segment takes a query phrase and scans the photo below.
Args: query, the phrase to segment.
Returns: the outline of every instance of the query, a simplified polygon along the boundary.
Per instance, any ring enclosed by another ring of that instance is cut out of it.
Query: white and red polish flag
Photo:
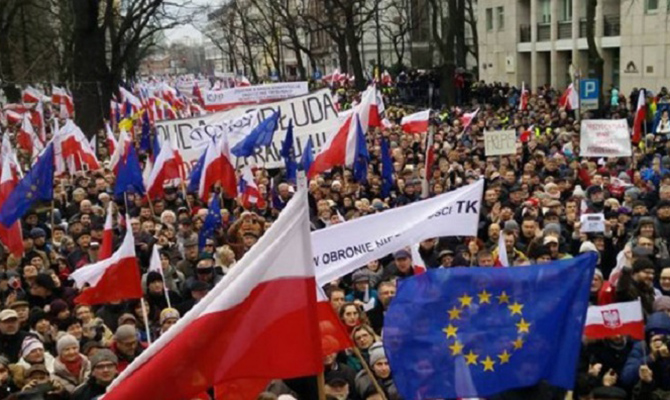
[[[118,145],[118,143],[112,131],[109,123],[105,123],[106,137],[106,141],[108,152],[110,156],[114,154]]]
[[[37,103],[43,100],[44,96],[42,92],[35,88],[31,86],[27,86],[23,91],[22,94],[22,99],[23,103]]]
[[[122,244],[117,251],[113,253],[111,257],[93,264],[89,264],[74,271],[69,277],[74,280],[78,287],[83,289],[80,295],[75,298],[75,303],[92,305],[132,299],[138,299],[143,297],[140,273],[135,251],[135,244],[129,217],[126,217],[127,224],[126,231]],[[87,283],[90,287],[84,287]]]
[[[132,140],[129,134],[125,129],[121,128],[118,141],[116,144],[115,152],[111,154],[110,161],[110,169],[116,172],[118,171],[118,167],[120,164],[125,162],[126,155],[128,154],[128,149],[131,144]]]
[[[578,94],[575,90],[572,82],[566,89],[561,96],[559,100],[559,108],[563,108],[567,110],[574,110],[579,109],[579,98]]]
[[[257,381],[263,383],[273,379],[285,379],[318,374],[323,370],[321,341],[317,316],[316,292],[306,194],[300,191],[289,203],[272,226],[226,276],[190,311],[129,365],[107,389],[106,400],[137,399],[147,398],[167,400],[188,399],[212,387],[225,398],[228,393],[234,395],[241,382]],[[156,385],[156,377],[161,377],[161,385]]]
[[[403,117],[401,121],[401,125],[403,132],[407,133],[418,134],[423,133],[428,131],[429,122],[430,110],[426,110],[419,112]]]
[[[107,259],[112,256],[113,251],[113,203],[114,202],[110,201],[108,207],[102,238],[102,242],[98,257],[100,261]]]
[[[646,93],[642,88],[639,92],[637,106],[633,124],[633,130],[632,143],[635,144],[639,143],[642,138],[643,132],[643,126],[646,122],[646,112],[647,108],[646,103]]]
[[[520,96],[519,106],[519,110],[522,111],[526,109],[528,105],[529,96],[529,92],[528,91],[525,87],[525,82],[522,82],[522,86]]]
[[[211,189],[219,182],[226,195],[233,197],[237,197],[237,180],[227,137],[225,134],[215,142],[211,142],[207,147],[201,177],[199,184],[198,194],[203,201],[208,202]]]
[[[151,198],[156,198],[164,195],[164,185],[166,181],[178,180],[181,182],[183,179],[183,160],[179,152],[174,150],[172,143],[170,141],[166,141],[161,148],[150,174],[145,184],[147,191],[147,195]]]
[[[0,240],[9,250],[12,255],[20,258],[24,252],[22,235],[21,221],[17,221],[9,227],[0,224]],[[17,174],[13,172],[12,157],[8,154],[2,154],[2,170],[0,174],[0,206],[3,204],[17,185],[19,181]],[[5,139],[8,139],[8,135],[4,135],[3,144]]]
[[[480,109],[478,107],[476,110],[470,113],[464,113],[460,118],[461,124],[463,125],[463,129],[464,131],[468,129],[474,119],[477,115]]]
[[[630,336],[635,339],[640,340],[644,340],[645,336],[643,315],[640,300],[638,300],[628,302],[616,303],[600,306],[589,306],[587,313],[584,332],[584,336],[594,339],[601,339],[613,336],[621,335]]]
[[[32,155],[40,153],[44,148],[43,143],[35,131],[31,122],[29,114],[24,114],[22,124],[16,138],[18,147],[22,148]]]

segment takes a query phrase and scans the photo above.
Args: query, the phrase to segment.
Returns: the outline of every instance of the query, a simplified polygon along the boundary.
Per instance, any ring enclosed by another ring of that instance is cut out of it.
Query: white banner
[[[306,95],[308,92],[308,82],[304,81],[302,82],[284,82],[280,83],[239,87],[214,91],[208,90],[203,91],[205,104],[205,108],[211,111],[221,110],[244,104],[252,104],[273,101]]]
[[[311,136],[316,153],[325,142],[326,134],[338,127],[338,115],[329,89],[324,89],[307,95],[278,102],[235,108],[230,110],[187,119],[160,121],[155,124],[161,145],[165,140],[170,140],[180,152],[189,170],[197,161],[207,143],[214,137],[220,137],[224,132],[228,132],[231,147],[241,140],[253,127],[277,110],[281,115],[280,124],[274,136],[273,145],[265,149],[259,149],[254,156],[237,160],[237,166],[251,164],[272,168],[278,168],[284,165],[283,160],[280,155],[281,143],[285,138],[289,120],[293,119],[294,129],[294,149],[297,158],[301,157],[303,148]]]
[[[585,157],[630,157],[632,154],[630,132],[627,121],[623,118],[618,120],[582,120],[580,132],[580,156]]]
[[[328,228],[316,231],[311,234],[317,282],[321,286],[356,270],[373,260],[379,259],[391,253],[426,239],[445,236],[476,236],[477,232],[483,188],[483,179],[468,186],[422,201],[332,226]]]
[[[485,149],[485,156],[495,156],[516,154],[516,134],[515,130],[505,130],[501,131],[484,131]]]

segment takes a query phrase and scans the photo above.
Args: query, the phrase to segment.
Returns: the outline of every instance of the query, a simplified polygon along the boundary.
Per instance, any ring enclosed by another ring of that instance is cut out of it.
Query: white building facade
[[[524,82],[532,88],[547,84],[557,88],[565,88],[572,80],[571,72],[575,71],[582,76],[587,76],[589,72],[588,47],[586,37],[586,0],[479,0],[478,13],[479,53],[480,57],[479,78],[489,82],[500,81],[519,86]],[[603,87],[606,91],[613,84],[626,93],[636,87],[646,87],[654,92],[670,83],[670,0],[598,0],[595,23],[595,42],[605,62],[604,67]]]

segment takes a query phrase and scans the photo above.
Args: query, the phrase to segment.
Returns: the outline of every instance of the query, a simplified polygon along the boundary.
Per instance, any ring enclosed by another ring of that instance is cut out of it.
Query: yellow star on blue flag
[[[394,382],[401,396],[407,399],[490,397],[510,389],[532,386],[543,380],[552,385],[570,390],[574,384],[577,359],[581,345],[581,337],[597,255],[592,252],[575,258],[542,265],[514,268],[462,268],[436,269],[404,280],[384,318],[384,345],[394,377]]]

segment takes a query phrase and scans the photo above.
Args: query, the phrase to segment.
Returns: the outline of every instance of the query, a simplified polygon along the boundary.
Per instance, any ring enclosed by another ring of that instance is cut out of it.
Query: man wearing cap
[[[654,281],[655,267],[654,263],[648,258],[641,258],[634,261],[631,269],[624,269],[617,283],[616,290],[616,301],[619,302],[633,301],[639,298],[642,304],[643,309],[647,315],[653,313],[653,304],[655,296],[653,284]]]
[[[344,372],[340,370],[330,370],[325,376],[325,393],[327,396],[331,396],[335,399],[340,400],[352,400],[355,398],[351,396],[351,387]]]
[[[190,291],[191,298],[184,301],[176,307],[180,314],[180,315],[184,315],[194,307],[200,300],[206,296],[210,289],[210,286],[206,283],[200,280],[196,280],[187,285],[187,290],[191,290]]]
[[[197,238],[189,238],[183,241],[184,253],[184,259],[177,263],[176,267],[178,271],[184,274],[185,278],[190,278],[194,276],[195,270],[198,260],[198,242]]]
[[[377,302],[377,291],[371,287],[371,278],[372,272],[365,268],[352,273],[352,281],[353,289],[351,293],[346,296],[345,300],[348,302],[360,302],[360,305],[366,304],[373,300]]]
[[[72,396],[72,400],[91,400],[106,393],[106,389],[118,373],[117,369],[118,359],[114,353],[106,349],[100,349],[90,358],[91,372],[89,379],[75,390]]]
[[[25,339],[28,335],[25,331],[21,331],[18,315],[16,311],[11,309],[7,309],[0,311],[0,350],[4,356],[8,358],[11,363],[15,363],[18,362],[22,344]]]
[[[16,311],[18,316],[20,326],[22,330],[27,331],[29,330],[29,309],[30,305],[27,301],[23,300],[17,300],[10,305],[10,309]]]
[[[118,359],[117,367],[120,374],[134,359],[142,353],[145,347],[142,343],[139,342],[137,330],[134,325],[125,324],[118,327],[114,335],[114,340],[110,348]]]
[[[173,308],[166,308],[161,311],[159,320],[160,328],[158,336],[162,335],[170,329],[173,325],[177,323],[177,322],[180,317],[179,311]]]
[[[425,272],[426,271],[415,267],[409,251],[403,249],[394,253],[394,261],[387,265],[384,270],[384,280],[390,279],[394,277],[399,278],[404,278]]]
[[[206,283],[210,291],[224,276],[215,273],[214,263],[214,259],[212,255],[208,253],[201,253],[195,269],[195,276],[187,279],[186,284],[187,289],[191,287],[194,281],[200,281]]]

